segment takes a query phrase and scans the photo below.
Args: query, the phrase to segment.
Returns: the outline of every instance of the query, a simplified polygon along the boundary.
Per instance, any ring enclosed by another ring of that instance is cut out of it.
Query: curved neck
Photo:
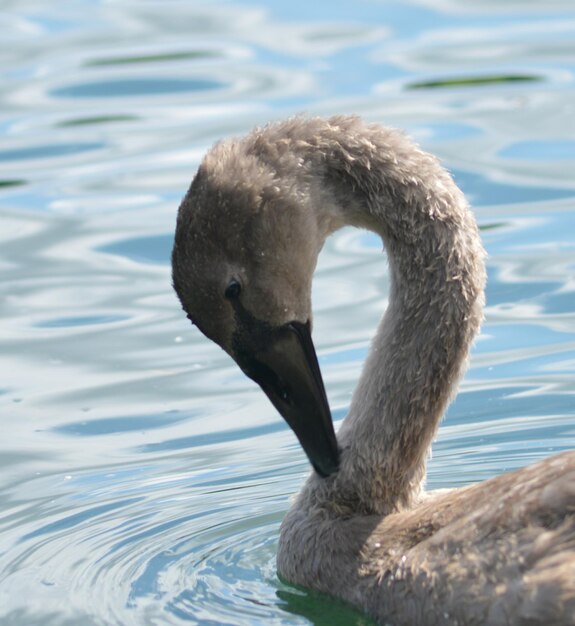
[[[420,495],[430,444],[462,371],[472,341],[481,323],[485,275],[484,254],[474,219],[460,190],[435,158],[419,150],[400,133],[379,127],[367,127],[352,118],[331,119],[295,143],[301,171],[297,176],[308,192],[323,238],[345,223],[369,229],[381,235],[388,255],[391,275],[390,304],[378,329],[346,417],[338,433],[342,462],[340,472],[326,480],[312,474],[301,493],[297,507],[323,508],[342,516],[348,513],[384,514],[410,506]]]

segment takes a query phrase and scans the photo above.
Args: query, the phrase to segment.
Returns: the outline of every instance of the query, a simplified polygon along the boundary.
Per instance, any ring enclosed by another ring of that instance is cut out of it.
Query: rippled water
[[[53,3],[7,0],[0,15],[0,131],[1,409],[0,470],[0,621],[1,625],[203,624],[370,624],[366,619],[328,600],[280,583],[274,565],[278,525],[308,466],[292,435],[262,394],[221,351],[189,327],[170,288],[169,254],[176,208],[205,149],[219,137],[242,133],[255,124],[304,110],[313,113],[353,112],[406,130],[426,148],[440,155],[474,205],[489,255],[488,315],[460,393],[442,425],[429,468],[429,487],[457,486],[477,481],[575,446],[575,89],[575,12],[571,1],[438,0],[334,2],[69,1]],[[346,229],[328,241],[314,285],[315,337],[335,418],[342,419],[372,332],[387,302],[387,272],[378,239],[365,233]]]

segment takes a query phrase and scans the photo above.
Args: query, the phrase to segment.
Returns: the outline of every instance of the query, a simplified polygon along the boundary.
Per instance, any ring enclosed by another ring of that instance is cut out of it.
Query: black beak
[[[337,471],[339,464],[339,453],[327,398],[308,323],[292,322],[276,329],[252,319],[249,335],[239,336],[236,345],[236,359],[242,370],[260,386],[295,433],[316,472],[324,478]]]

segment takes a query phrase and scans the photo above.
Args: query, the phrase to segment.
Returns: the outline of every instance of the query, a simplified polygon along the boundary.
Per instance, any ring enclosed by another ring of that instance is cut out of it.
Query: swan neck
[[[339,515],[358,513],[386,513],[411,506],[420,496],[432,439],[465,365],[469,349],[481,322],[485,274],[484,255],[476,224],[461,191],[434,157],[421,151],[400,133],[377,127],[362,127],[361,133],[351,124],[317,134],[304,151],[304,170],[311,173],[307,181],[320,226],[324,225],[325,235],[345,223],[369,229],[381,236],[389,261],[391,284],[388,308],[376,334],[347,415],[337,435],[342,454],[341,469],[335,477],[324,480],[312,474],[301,495],[299,505],[332,510]]]

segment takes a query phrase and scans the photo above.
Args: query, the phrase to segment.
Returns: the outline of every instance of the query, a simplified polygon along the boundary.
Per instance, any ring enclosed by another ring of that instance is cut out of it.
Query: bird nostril
[[[286,403],[287,404],[291,404],[291,397],[290,390],[285,386],[281,385],[278,390],[278,394],[282,401]]]

